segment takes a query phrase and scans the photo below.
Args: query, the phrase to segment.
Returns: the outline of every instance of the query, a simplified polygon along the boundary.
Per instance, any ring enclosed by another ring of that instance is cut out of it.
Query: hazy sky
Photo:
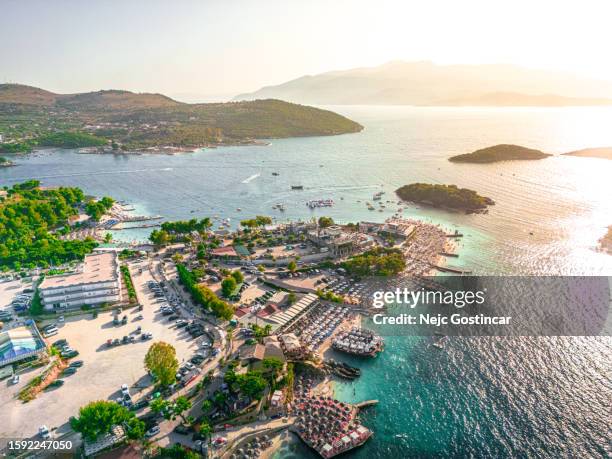
[[[332,70],[381,64],[391,60],[431,60],[437,63],[513,63],[532,67],[564,70],[612,81],[612,26],[612,1],[516,0],[396,0],[325,0],[172,0],[110,0],[72,1],[50,0],[3,0],[0,4],[0,80],[29,84],[64,93],[113,88],[162,93],[173,95],[185,93],[209,96],[229,96],[302,76]]]

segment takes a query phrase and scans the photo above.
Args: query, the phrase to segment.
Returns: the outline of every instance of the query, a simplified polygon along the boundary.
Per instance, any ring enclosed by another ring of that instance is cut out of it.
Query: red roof
[[[265,317],[279,311],[279,307],[276,305],[272,303],[270,303],[264,308],[259,311],[258,310],[257,316],[261,318]]]
[[[238,308],[234,313],[236,317],[240,318],[249,313],[250,312],[250,308],[246,307],[240,307],[242,308]]]
[[[214,256],[232,256],[237,257],[238,255],[233,246],[225,246],[227,247],[222,247],[213,249],[211,253]]]

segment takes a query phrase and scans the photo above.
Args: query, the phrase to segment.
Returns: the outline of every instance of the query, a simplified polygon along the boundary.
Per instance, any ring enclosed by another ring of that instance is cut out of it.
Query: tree
[[[174,415],[178,415],[182,418],[184,422],[187,422],[185,418],[183,413],[188,410],[192,407],[192,403],[186,396],[180,396],[175,399],[172,409]]]
[[[293,292],[289,292],[287,299],[289,305],[293,305],[297,300],[297,297],[295,293]]]
[[[110,432],[113,427],[130,421],[135,415],[124,407],[113,401],[103,401],[101,400],[92,402],[85,406],[80,408],[78,417],[72,418],[70,422],[72,428],[83,435],[83,437],[94,442],[99,436]],[[135,435],[139,434],[139,429],[144,427],[133,421],[131,423]]]
[[[153,230],[149,237],[150,240],[158,247],[164,246],[170,242],[170,237],[167,231],[163,230]]]
[[[107,243],[113,242],[112,241],[113,237],[111,233],[106,233],[104,237],[104,241]]]
[[[318,221],[318,226],[321,228],[327,228],[333,225],[334,224],[334,220],[330,217],[326,216],[321,216]]]
[[[263,392],[266,387],[267,383],[263,377],[259,372],[253,371],[248,371],[247,373],[238,375],[237,376],[236,384],[241,392],[248,396],[252,398],[258,399],[262,397]]]
[[[127,428],[127,434],[129,438],[134,439],[143,439],[146,431],[146,426],[144,422],[134,416],[128,420],[126,424]]]
[[[290,272],[295,272],[297,268],[297,264],[295,260],[291,260],[288,264],[287,267]]]
[[[228,297],[233,293],[237,286],[236,280],[232,277],[228,277],[223,280],[221,284],[223,296]]]
[[[209,399],[205,399],[202,403],[202,410],[204,413],[208,413],[212,408],[212,403]]]
[[[283,367],[283,362],[279,359],[274,357],[270,357],[268,358],[264,358],[262,362],[262,364],[263,368],[269,371],[275,376],[281,371]]]
[[[159,383],[165,386],[169,385],[175,382],[176,378],[176,374],[179,367],[179,363],[176,357],[176,352],[173,346],[164,342],[157,342],[152,344],[145,357],[145,368],[152,373]]]
[[[257,269],[258,269],[259,272],[265,272],[265,267],[262,265],[258,265]]]
[[[172,414],[170,406],[170,402],[166,400],[161,398],[157,398],[151,402],[150,407],[151,411],[154,413],[163,415],[165,419],[172,419]]]
[[[240,284],[244,282],[244,276],[241,271],[237,270],[236,270],[232,272],[231,275],[235,280],[237,284]]]
[[[211,438],[213,432],[213,428],[212,427],[208,421],[203,421],[201,425],[200,424],[199,434],[203,439],[207,440]]]
[[[270,217],[266,216],[256,216],[255,219],[257,226],[261,227],[263,226],[272,224],[272,220]]]

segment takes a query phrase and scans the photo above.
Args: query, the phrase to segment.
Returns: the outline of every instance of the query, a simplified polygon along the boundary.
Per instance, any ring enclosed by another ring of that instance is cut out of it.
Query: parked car
[[[13,385],[18,384],[20,380],[20,376],[18,374],[14,374],[12,378],[12,383]]]
[[[143,398],[143,399],[138,400],[137,402],[132,405],[131,405],[130,409],[134,411],[141,409],[145,407],[149,404],[148,400],[147,400]]]
[[[124,395],[129,395],[129,388],[128,384],[123,383],[121,387],[121,393]]]
[[[60,339],[56,341],[51,345],[54,347],[59,348],[64,346],[68,344],[68,343],[66,339]]]
[[[155,425],[149,429],[145,434],[145,437],[150,438],[156,435],[160,432],[160,428],[159,425]]]
[[[73,358],[79,355],[78,351],[77,351],[73,349],[69,351],[64,351],[61,353],[61,357],[65,359],[68,359]]]
[[[190,430],[188,426],[186,426],[183,424],[179,424],[172,430],[176,433],[181,435],[185,435],[189,433]]]
[[[73,374],[77,372],[77,368],[73,367],[69,367],[65,369],[64,369],[60,376],[68,376]]]
[[[38,432],[39,436],[44,440],[46,440],[50,438],[50,433],[48,427],[45,425],[43,425],[39,427]]]
[[[73,367],[75,368],[82,367],[84,363],[82,360],[76,360],[78,361],[74,361],[69,364],[69,367]]]

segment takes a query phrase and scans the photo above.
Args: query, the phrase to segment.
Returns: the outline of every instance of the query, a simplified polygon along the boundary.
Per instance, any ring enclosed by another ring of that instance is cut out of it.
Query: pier
[[[435,265],[431,266],[441,272],[446,272],[458,274],[470,274],[473,272],[470,270],[464,270],[457,268],[451,267],[447,267]]]
[[[158,223],[152,223],[148,224],[144,224],[126,227],[122,228],[118,228],[114,226],[111,228],[113,231],[130,230],[132,229],[147,228],[159,227],[161,225]],[[120,222],[117,224],[123,223],[125,222]]]
[[[356,409],[361,409],[378,404],[380,402],[376,399],[372,399],[374,400],[369,400],[358,403],[354,405]]]
[[[458,258],[459,256],[458,254],[446,252],[439,252],[439,255],[447,257],[451,257]]]

